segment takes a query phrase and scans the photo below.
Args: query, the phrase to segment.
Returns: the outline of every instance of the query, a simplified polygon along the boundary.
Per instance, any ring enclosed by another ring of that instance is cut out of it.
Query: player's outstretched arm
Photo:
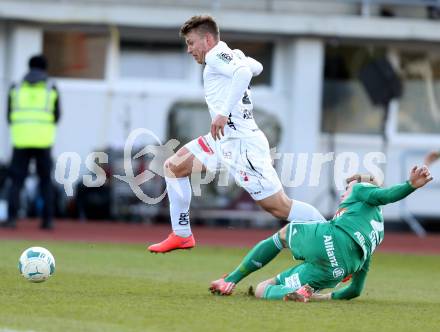
[[[356,184],[353,188],[353,193],[359,201],[364,201],[374,206],[384,205],[398,201],[404,198],[419,188],[429,183],[432,179],[429,169],[425,166],[420,167],[414,166],[410,173],[409,179],[404,183],[395,185],[388,188],[382,188],[362,183]]]

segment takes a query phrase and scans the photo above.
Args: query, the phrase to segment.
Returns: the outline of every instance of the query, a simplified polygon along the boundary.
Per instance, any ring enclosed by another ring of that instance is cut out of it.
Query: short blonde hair
[[[353,181],[355,180],[359,183],[361,182],[368,183],[372,184],[376,186],[380,186],[380,185],[373,175],[369,174],[362,174],[358,173],[351,176],[346,179],[346,183],[348,184]]]
[[[185,37],[189,33],[195,29],[200,34],[210,33],[217,39],[219,39],[219,29],[217,24],[212,16],[208,15],[198,15],[192,17],[185,22],[182,26],[180,30],[180,36]]]

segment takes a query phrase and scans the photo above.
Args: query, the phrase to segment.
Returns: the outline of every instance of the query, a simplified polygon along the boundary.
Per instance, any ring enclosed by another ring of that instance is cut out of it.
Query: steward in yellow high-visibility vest
[[[10,123],[11,137],[13,146],[17,148],[47,148],[53,145],[55,137],[55,104],[58,98],[58,94],[50,82],[42,81],[31,83],[25,80],[19,85],[10,90],[9,97],[11,102]]]
[[[29,71],[20,83],[11,87],[9,92],[7,117],[10,128],[11,140],[13,151],[9,172],[12,181],[12,185],[9,192],[8,209],[8,220],[2,227],[16,227],[16,221],[19,204],[20,191],[28,174],[30,161],[35,160],[37,173],[39,178],[40,192],[43,203],[41,229],[53,229],[52,219],[53,215],[52,188],[51,173],[52,169],[51,148],[55,142],[56,125],[60,116],[60,108],[59,95],[54,83],[49,80],[47,73],[47,59],[40,54],[29,59]]]

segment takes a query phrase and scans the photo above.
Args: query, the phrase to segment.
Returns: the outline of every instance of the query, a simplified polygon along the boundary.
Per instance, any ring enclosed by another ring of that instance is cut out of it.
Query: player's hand
[[[321,294],[317,293],[313,293],[310,298],[309,301],[314,302],[328,301],[331,300],[331,293]]]
[[[425,165],[429,166],[435,161],[440,158],[440,153],[438,152],[432,151],[434,152],[430,152],[425,158]]]
[[[432,180],[433,180],[433,178],[430,173],[428,167],[424,165],[424,166],[421,167],[415,166],[411,170],[409,179],[410,183],[413,188],[419,188],[423,186]]]
[[[216,115],[213,120],[211,124],[211,134],[214,139],[214,140],[221,139],[222,136],[224,136],[224,128],[228,120],[227,116],[220,115]]]

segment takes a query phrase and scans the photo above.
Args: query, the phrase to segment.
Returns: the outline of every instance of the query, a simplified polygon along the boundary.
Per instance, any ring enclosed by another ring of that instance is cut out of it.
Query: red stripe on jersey
[[[201,146],[202,150],[210,155],[214,154],[213,150],[211,148],[207,142],[204,137],[200,136],[197,141],[199,142],[197,143]]]

